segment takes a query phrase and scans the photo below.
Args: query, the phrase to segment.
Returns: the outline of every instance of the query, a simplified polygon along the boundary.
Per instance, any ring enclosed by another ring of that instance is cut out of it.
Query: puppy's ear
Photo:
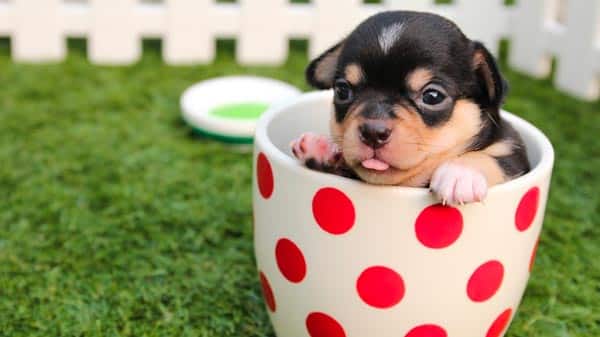
[[[493,56],[485,47],[482,43],[475,41],[473,43],[474,48],[473,61],[473,65],[479,86],[482,90],[484,101],[484,105],[496,107],[500,107],[502,104],[508,90],[508,85],[499,70],[499,68]]]
[[[344,44],[344,40],[329,49],[311,62],[306,70],[306,78],[309,84],[316,88],[323,89],[328,89],[333,87],[333,83],[336,74],[339,57]]]

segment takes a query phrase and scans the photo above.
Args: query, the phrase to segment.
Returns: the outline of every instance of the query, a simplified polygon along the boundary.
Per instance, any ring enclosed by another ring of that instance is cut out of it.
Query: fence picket
[[[48,0],[41,2],[38,0],[15,0],[13,9],[16,20],[14,20],[15,27],[12,31],[13,42],[14,42],[12,51],[15,61],[33,62],[50,61],[58,61],[64,58],[66,52],[66,48],[61,29],[60,18],[61,0]]]
[[[239,37],[237,47],[237,61],[243,64],[280,64],[284,62],[287,57],[287,36],[289,8],[288,0],[263,0],[259,2],[251,0],[240,0],[240,5],[241,17]]]
[[[167,25],[164,40],[164,58],[167,63],[174,64],[205,63],[211,62],[215,56],[214,35],[211,31],[210,28],[214,20],[212,4],[212,0],[167,0]]]
[[[589,47],[594,45],[597,40],[596,31],[596,26],[598,23],[595,19],[600,18],[600,1],[578,0],[572,0],[568,2],[566,23],[567,31],[567,36],[560,45],[560,50],[558,53],[559,64],[558,62],[555,85],[561,90],[590,99],[596,98],[600,93],[600,67],[597,66],[598,54],[597,49]],[[589,69],[590,71],[580,71],[583,69]]]
[[[93,63],[104,64],[111,64],[115,65],[132,63],[139,59],[141,52],[141,43],[136,20],[136,5],[138,5],[137,0],[91,0],[92,20],[89,36],[89,55],[90,59]]]

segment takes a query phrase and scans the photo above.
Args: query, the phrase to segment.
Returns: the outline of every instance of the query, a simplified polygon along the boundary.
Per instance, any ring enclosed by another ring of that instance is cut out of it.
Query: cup
[[[519,305],[532,269],[546,205],[554,158],[552,145],[544,134],[528,122],[507,112],[502,112],[503,119],[514,126],[525,142],[532,170],[524,176],[490,188],[485,202],[455,207],[442,206],[427,189],[392,186],[379,186],[307,169],[294,159],[289,148],[290,141],[308,131],[327,135],[333,95],[329,90],[305,94],[267,111],[257,124],[255,143],[253,195],[255,252],[259,275],[268,312],[277,337],[498,337],[503,336]]]

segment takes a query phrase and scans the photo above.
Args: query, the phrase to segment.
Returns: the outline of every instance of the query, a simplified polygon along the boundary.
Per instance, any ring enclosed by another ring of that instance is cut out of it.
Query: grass
[[[201,79],[235,73],[251,73],[283,79],[306,89],[302,73],[307,60],[305,50],[296,43],[288,62],[280,67],[240,67],[233,60],[231,44],[226,43],[213,65],[190,67],[164,66],[155,45],[149,45],[140,63],[129,67],[99,67],[88,64],[81,46],[72,49],[66,62],[52,65],[23,65],[11,63],[6,43],[0,43],[0,336],[273,336],[262,301],[252,255],[251,218],[251,155],[245,151],[193,136],[179,118],[178,98],[183,89]],[[600,103],[585,103],[556,92],[548,80],[533,80],[507,70],[513,88],[506,106],[539,126],[556,145],[557,159],[552,190],[536,266],[524,302],[507,336],[581,337],[600,336],[600,166]]]

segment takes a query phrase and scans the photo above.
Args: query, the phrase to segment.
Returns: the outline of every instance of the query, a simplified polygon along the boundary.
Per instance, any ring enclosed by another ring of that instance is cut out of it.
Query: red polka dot
[[[355,210],[352,202],[344,193],[337,189],[328,187],[320,189],[313,198],[312,205],[313,216],[320,227],[328,233],[336,235],[343,234],[350,230],[353,226],[355,221]]]
[[[532,224],[538,209],[539,201],[539,192],[540,192],[538,187],[534,187],[527,192],[522,198],[518,206],[515,216],[515,221],[517,229],[522,232],[528,229]]]
[[[529,267],[529,271],[530,273],[533,269],[535,262],[537,251],[539,244],[539,238],[535,245],[530,258]]]
[[[382,266],[375,266],[369,268],[362,272],[357,281],[357,290],[360,297],[364,302],[373,307],[382,309],[389,308],[399,303],[405,295],[405,288],[403,280],[399,274],[393,270]]]
[[[467,287],[467,292],[470,299],[475,302],[482,302],[491,298],[499,289],[502,283],[504,275],[504,266],[498,261],[493,260],[488,262],[487,262],[477,268],[470,278]]]
[[[418,326],[408,332],[405,337],[447,337],[447,332],[441,327],[436,325],[430,324]]]
[[[296,244],[288,239],[281,239],[277,242],[276,249],[276,259],[279,269],[285,278],[291,282],[298,283],[305,278],[307,266],[303,254]]]
[[[485,337],[500,337],[507,327],[510,321],[512,314],[512,309],[509,308],[499,315],[490,327]]]
[[[330,316],[326,314],[318,312],[313,312],[307,316],[306,321],[306,327],[308,332],[311,337],[345,337],[346,335],[344,330],[340,323]]]
[[[453,244],[461,235],[463,227],[463,221],[462,216],[459,210],[453,207],[438,205],[427,206],[419,215],[415,223],[415,229],[418,240],[425,246],[429,248],[436,249],[445,248]]]
[[[275,312],[276,310],[276,304],[274,295],[270,284],[263,272],[260,272],[260,280],[264,299],[267,306],[271,312]]]
[[[262,153],[259,153],[257,160],[257,175],[258,187],[261,194],[263,198],[268,199],[272,195],[274,188],[274,179],[272,169],[270,164],[266,156]]]

